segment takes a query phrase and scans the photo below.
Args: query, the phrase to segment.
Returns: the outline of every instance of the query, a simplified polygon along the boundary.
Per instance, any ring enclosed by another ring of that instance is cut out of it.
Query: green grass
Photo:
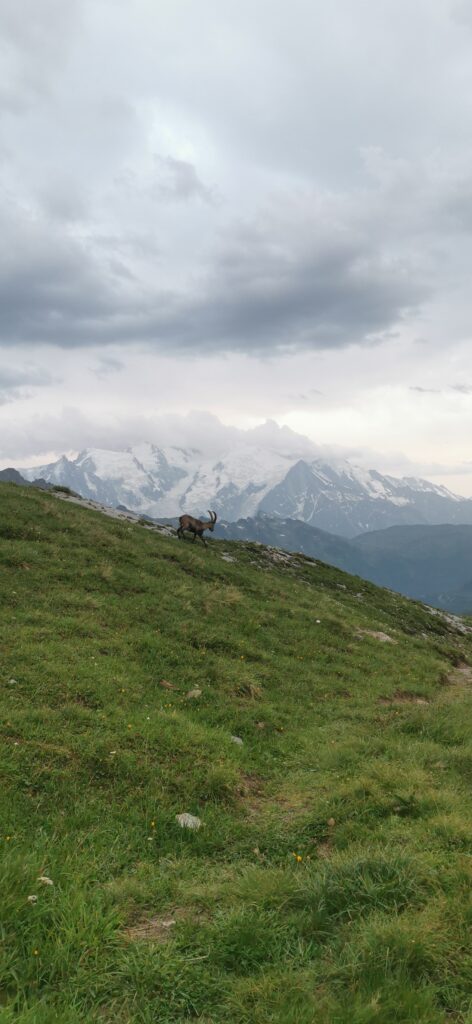
[[[1,1024],[170,1024],[197,1019],[202,1024],[368,1024],[472,1022],[471,870],[472,798],[471,684],[453,667],[472,658],[472,640],[417,604],[298,555],[285,565],[256,545],[210,542],[207,549],[112,520],[36,490],[0,484],[0,674]],[[175,815],[185,811],[198,815],[203,823],[198,833],[180,829]],[[397,643],[383,643],[362,630],[387,632]],[[202,697],[187,700],[186,692],[199,688]],[[37,882],[39,875],[50,876],[53,887]]]

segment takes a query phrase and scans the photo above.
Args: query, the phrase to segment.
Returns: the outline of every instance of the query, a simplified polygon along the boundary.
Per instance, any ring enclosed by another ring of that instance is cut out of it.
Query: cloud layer
[[[420,2],[413,13],[407,3],[385,0],[356,18],[347,0],[330,10],[298,0],[288,12],[284,4],[260,2],[257,14],[246,0],[233,12],[212,0],[205,0],[198,13],[187,1],[127,5],[76,0],[66,7],[55,0],[35,0],[21,16],[11,0],[6,0],[1,13],[5,71],[0,103],[5,113],[0,177],[0,226],[4,240],[0,274],[0,345],[51,343],[60,347],[145,344],[157,351],[268,352],[368,344],[396,326],[406,324],[451,284],[448,248],[468,248],[472,223],[471,156],[462,140],[465,98],[471,42],[463,43],[464,5]],[[447,134],[455,146],[441,153],[434,133],[446,131],[444,81],[451,69]]]
[[[94,434],[120,443],[159,414],[206,407],[228,422],[250,425],[270,415],[321,441],[369,449],[374,432],[389,458],[401,445],[415,464],[466,465],[465,439],[471,430],[472,372],[469,270],[472,258],[472,151],[469,132],[472,83],[472,18],[467,0],[379,0],[374,4],[268,0],[230,5],[219,0],[99,0],[23,0],[4,0],[0,8],[0,403],[1,459],[93,443]]]

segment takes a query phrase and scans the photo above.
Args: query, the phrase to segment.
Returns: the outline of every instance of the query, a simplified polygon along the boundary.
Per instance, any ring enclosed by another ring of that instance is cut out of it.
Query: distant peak
[[[255,441],[260,444],[270,445],[287,450],[296,454],[303,452],[312,455],[316,455],[317,451],[316,445],[306,436],[296,432],[286,425],[279,425],[274,419],[268,419],[264,422],[246,432],[247,439],[250,443]]]

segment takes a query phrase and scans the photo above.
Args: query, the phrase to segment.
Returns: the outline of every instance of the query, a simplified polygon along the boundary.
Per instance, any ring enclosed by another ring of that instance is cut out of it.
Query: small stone
[[[332,817],[328,819],[327,824],[331,828],[335,826],[336,822],[334,818]]]
[[[18,681],[14,678],[10,678],[8,681],[8,685],[10,686],[14,686],[18,684]]]
[[[376,639],[382,643],[386,643],[397,644],[397,640],[393,638],[389,635],[382,631],[366,629],[359,629],[357,632],[357,636],[361,637],[364,636],[368,636],[372,637]]]
[[[197,699],[202,695],[202,691],[200,689],[196,688],[187,692],[186,697],[188,699]]]
[[[231,741],[236,744],[239,745],[243,745],[243,741],[241,737],[233,735],[231,737]]]
[[[196,816],[190,814],[186,812],[176,815],[176,819],[179,824],[181,828],[187,828],[191,830],[199,830],[202,824],[201,819]]]
[[[38,877],[37,881],[44,885],[48,886],[52,886],[55,884],[54,883],[50,877],[43,875]]]
[[[33,904],[37,903],[38,898],[37,895],[31,895],[27,897],[27,899],[28,903]]]

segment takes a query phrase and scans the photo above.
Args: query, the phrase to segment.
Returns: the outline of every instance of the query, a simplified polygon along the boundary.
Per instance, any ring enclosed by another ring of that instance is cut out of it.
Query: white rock
[[[389,635],[384,632],[375,630],[365,629],[359,629],[356,634],[361,637],[364,636],[369,636],[374,638],[383,643],[387,643],[396,644],[397,640],[393,638]]]
[[[196,816],[194,816],[186,812],[176,815],[176,819],[179,824],[181,828],[187,828],[193,830],[197,830],[201,827],[202,823],[200,819]]]
[[[243,741],[241,737],[233,735],[231,737],[231,741],[236,744],[239,745],[243,745]]]
[[[35,904],[36,903],[38,899],[37,895],[31,895],[27,897],[27,901],[31,904]]]

